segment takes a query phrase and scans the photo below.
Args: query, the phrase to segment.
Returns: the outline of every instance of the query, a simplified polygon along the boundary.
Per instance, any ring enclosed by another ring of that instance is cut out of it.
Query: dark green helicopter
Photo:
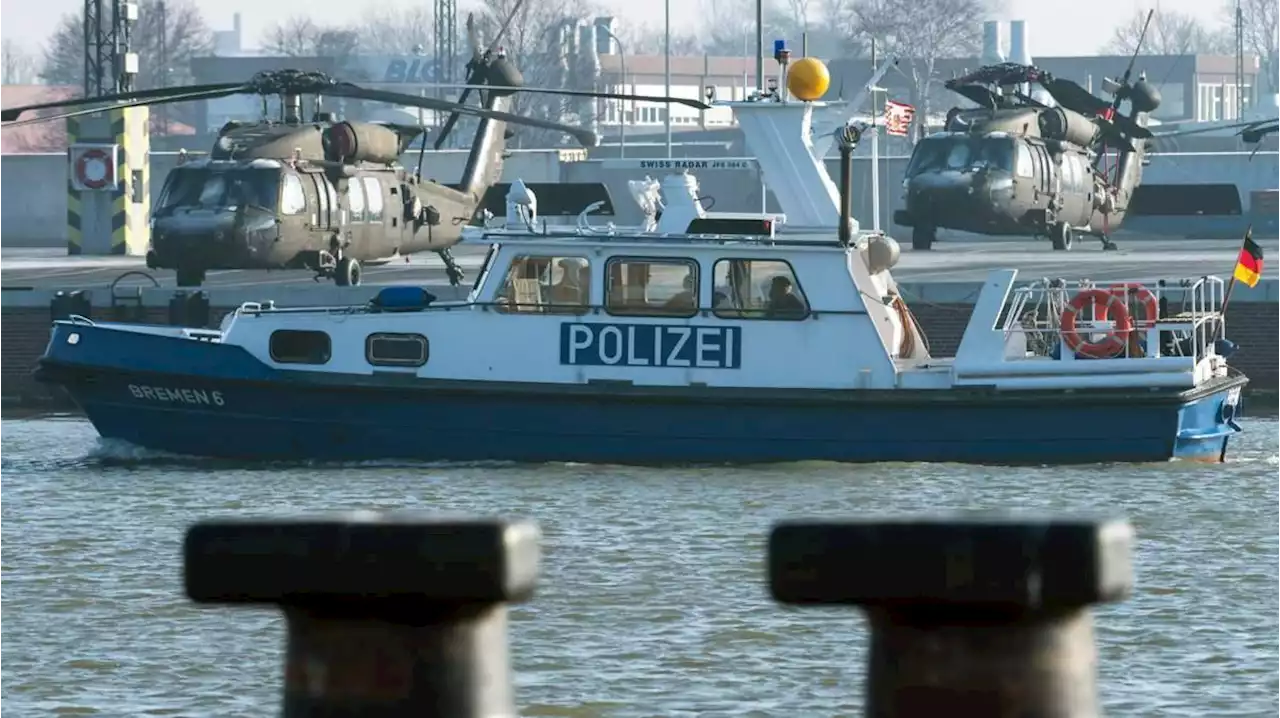
[[[1160,92],[1142,76],[1130,83],[1136,51],[1120,81],[1106,80],[1103,88],[1115,98],[1110,103],[1095,96],[1073,81],[1055,77],[1035,67],[1009,63],[987,66],[965,76],[947,81],[944,86],[979,105],[974,109],[954,108],[948,113],[944,131],[925,138],[915,146],[903,179],[905,208],[894,212],[894,223],[912,227],[912,249],[930,250],[940,227],[986,235],[1047,236],[1055,250],[1070,250],[1075,232],[1099,237],[1105,249],[1116,249],[1109,235],[1122,224],[1135,189],[1140,185],[1147,141],[1156,136],[1146,127],[1148,115],[1160,106]],[[1162,137],[1196,133],[1195,129],[1158,134]],[[1118,110],[1125,99],[1130,104],[1128,116]],[[1255,132],[1244,139],[1258,141]]]
[[[168,88],[4,109],[1,117],[6,124],[28,111],[88,106],[92,107],[19,121],[13,125],[52,121],[122,107],[212,99],[238,94],[262,95],[264,120],[254,123],[231,122],[222,127],[209,157],[182,162],[167,178],[152,218],[152,245],[145,262],[151,269],[176,269],[178,286],[199,286],[209,269],[307,269],[344,287],[361,283],[361,263],[384,263],[398,256],[429,250],[440,253],[452,283],[459,284],[464,276],[449,249],[460,241],[463,228],[506,194],[500,182],[510,123],[562,131],[588,147],[598,142],[590,130],[509,113],[512,94],[517,91],[655,102],[676,102],[704,109],[709,107],[697,100],[523,87],[522,74],[497,46],[511,18],[487,50],[480,50],[471,17],[466,26],[473,50],[466,77],[468,88],[458,103],[360,87],[319,73],[288,70],[257,73],[249,82]],[[450,118],[440,135],[447,135],[460,114],[481,118],[461,179],[456,185],[423,178],[421,154],[416,173],[404,169],[398,159],[425,130],[417,125],[340,121],[320,109],[322,96],[335,96],[450,112]],[[527,185],[541,196],[542,214],[553,214],[556,196],[574,195],[571,214],[606,191],[602,185]],[[266,120],[266,96],[280,96],[280,118]],[[302,96],[314,96],[314,115],[304,121]],[[480,94],[481,108],[463,105],[472,87]]]

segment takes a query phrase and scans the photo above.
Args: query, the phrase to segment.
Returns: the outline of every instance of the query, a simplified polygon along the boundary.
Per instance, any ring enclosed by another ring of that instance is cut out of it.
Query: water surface
[[[772,604],[763,585],[764,540],[771,524],[781,518],[1008,509],[1056,513],[1098,512],[1128,516],[1136,528],[1138,588],[1130,601],[1097,609],[1101,692],[1109,715],[1272,716],[1278,714],[1278,425],[1275,419],[1250,420],[1227,465],[1161,464],[1028,469],[906,464],[855,466],[822,463],[740,468],[645,469],[578,465],[251,465],[170,459],[103,443],[83,420],[3,421],[3,574],[4,704],[16,716],[53,714],[264,716],[279,711],[283,631],[274,610],[194,608],[182,594],[180,546],[186,526],[203,517],[361,509],[410,509],[529,517],[538,520],[544,533],[544,574],[534,602],[513,609],[511,639],[519,708],[524,716],[856,715],[860,709],[867,632],[856,610],[792,610]]]

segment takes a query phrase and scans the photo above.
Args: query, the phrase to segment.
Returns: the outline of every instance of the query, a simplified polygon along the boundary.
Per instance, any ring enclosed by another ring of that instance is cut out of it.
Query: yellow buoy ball
[[[830,76],[827,66],[819,59],[812,57],[804,57],[792,63],[788,71],[787,87],[792,96],[803,101],[814,101],[820,99],[830,87]]]

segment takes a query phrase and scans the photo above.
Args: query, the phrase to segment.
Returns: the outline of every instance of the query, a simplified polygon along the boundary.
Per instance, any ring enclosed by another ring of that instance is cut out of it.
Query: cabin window
[[[298,175],[285,173],[283,177],[283,184],[280,199],[280,212],[285,215],[296,215],[305,211],[307,206],[305,193]]]
[[[362,188],[362,183],[354,178],[347,183],[347,190],[350,212],[349,222],[364,222],[366,218],[364,195]]]
[[[717,262],[714,269],[713,310],[717,317],[731,319],[804,320],[810,311],[807,299],[790,264],[780,260],[722,259]]]
[[[1073,159],[1073,155],[1065,154],[1061,158],[1059,168],[1062,190],[1067,191],[1072,191],[1076,189],[1077,181],[1076,177],[1077,173],[1077,169]]]
[[[321,174],[313,173],[309,175],[312,184],[316,192],[317,205],[315,216],[315,223],[318,227],[325,228],[330,227],[330,209],[329,196],[325,187],[326,182]]]
[[[589,260],[583,256],[519,255],[513,258],[496,300],[499,311],[529,313],[581,315],[587,313],[590,306],[591,273]]]
[[[1034,176],[1033,159],[1029,147],[1023,142],[1017,142],[1016,166],[1016,173],[1018,177],[1029,178]]]
[[[429,342],[424,335],[412,333],[376,333],[368,336],[366,340],[366,358],[370,365],[396,367],[421,367],[427,363],[429,356]]]
[[[638,258],[616,258],[609,260],[607,267],[606,300],[606,311],[612,315],[638,316],[693,317],[699,310],[699,283],[698,264],[692,259]]]
[[[341,206],[338,193],[335,186],[328,179],[322,175],[316,175],[318,180],[323,186],[328,196],[330,212],[331,213],[330,220],[332,224],[337,224],[336,221],[340,215]]]
[[[383,200],[381,184],[378,178],[374,177],[364,177],[363,182],[366,193],[367,205],[366,209],[367,215],[368,222],[381,222],[383,219]]]
[[[277,363],[308,364],[325,364],[330,360],[332,347],[330,336],[326,332],[303,330],[276,330],[271,335],[269,341],[269,351],[271,359]]]

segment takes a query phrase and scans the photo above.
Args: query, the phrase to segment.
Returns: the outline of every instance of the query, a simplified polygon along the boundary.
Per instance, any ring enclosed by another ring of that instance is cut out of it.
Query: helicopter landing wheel
[[[197,287],[201,286],[206,276],[205,271],[200,269],[180,268],[176,271],[176,284],[180,287]]]
[[[338,261],[334,271],[334,281],[337,286],[359,286],[361,282],[362,276],[361,267],[358,261],[349,257],[344,257]]]
[[[1050,227],[1049,235],[1053,249],[1057,251],[1070,251],[1073,241],[1073,233],[1071,227],[1065,223],[1059,222]]]
[[[931,250],[933,244],[936,240],[936,229],[929,227],[925,227],[917,226],[912,228],[912,246],[913,250],[926,251]]]
[[[1102,245],[1104,251],[1113,251],[1118,249],[1118,245],[1105,235],[1101,237]]]

